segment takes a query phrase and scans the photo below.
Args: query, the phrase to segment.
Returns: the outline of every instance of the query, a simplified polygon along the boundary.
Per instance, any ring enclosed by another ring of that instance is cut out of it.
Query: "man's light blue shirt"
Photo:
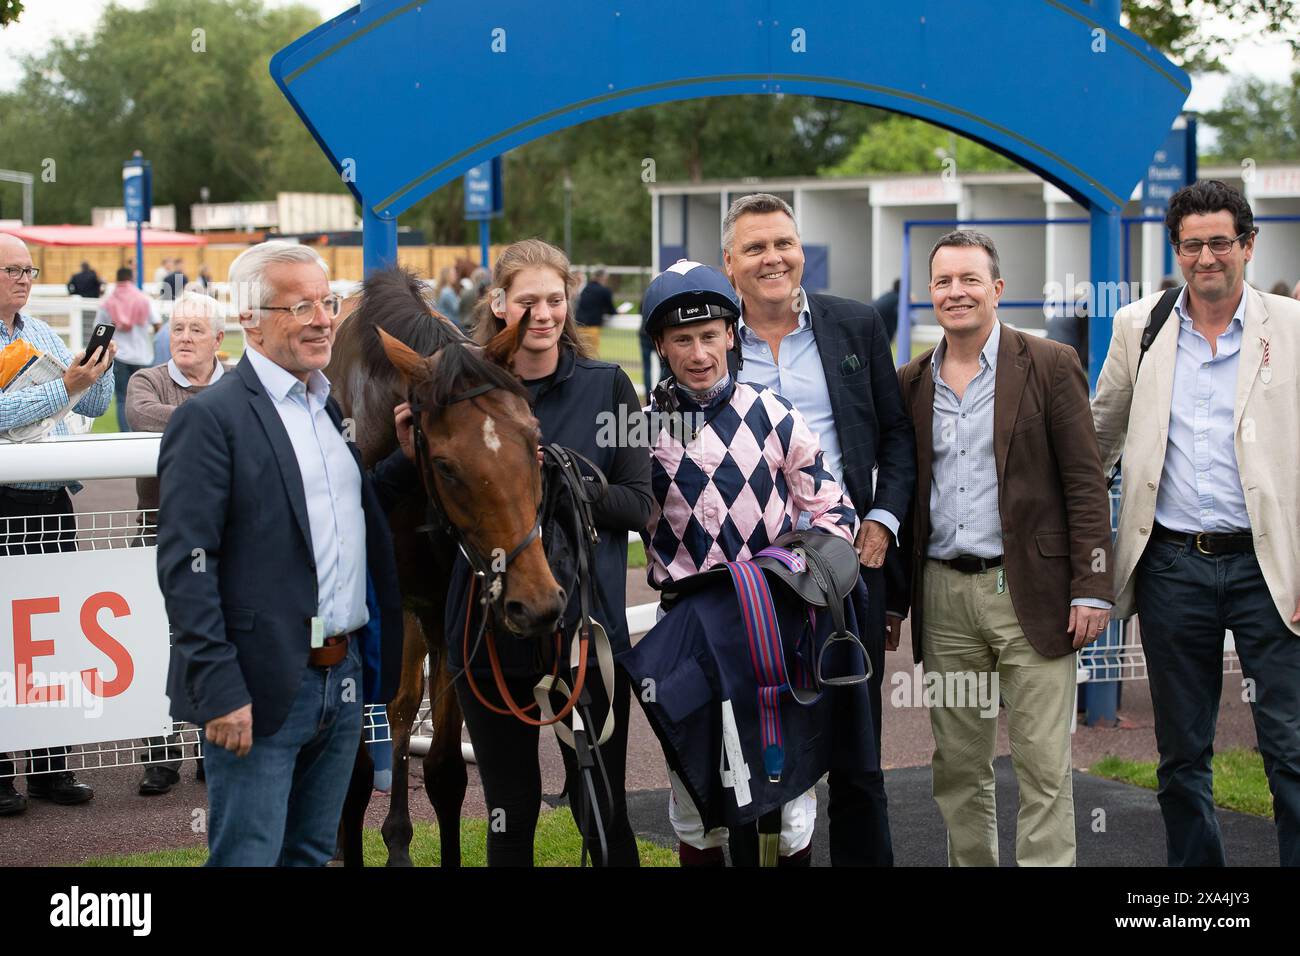
[[[10,393],[0,393],[0,432],[39,421],[57,413],[67,404],[68,396],[61,378]],[[14,319],[14,331],[10,333],[8,326],[0,321],[0,350],[21,338],[41,351],[57,357],[66,365],[71,365],[74,356],[60,337],[43,320],[18,313]],[[105,413],[113,394],[113,376],[110,369],[91,385],[73,408],[73,412],[90,417],[97,417]],[[79,482],[26,482],[9,484],[12,489],[50,491],[66,487],[73,494],[83,487]],[[51,432],[52,436],[70,435],[66,418],[56,423]]]
[[[1194,327],[1185,309],[1187,291],[1185,287],[1173,306],[1179,325],[1166,455],[1156,503],[1156,522],[1171,530],[1190,533],[1248,531],[1251,527],[1244,499],[1234,442],[1234,408],[1244,330],[1245,290],[1230,323],[1217,340],[1217,350],[1212,356],[1209,342]]]
[[[1003,541],[999,507],[999,493],[994,450],[994,414],[997,355],[1000,339],[1000,322],[995,322],[979,356],[980,370],[967,386],[961,398],[943,380],[941,371],[947,343],[944,337],[931,355],[931,370],[935,386],[932,431],[933,460],[930,493],[930,537],[926,547],[928,557],[947,560],[965,555],[988,559],[1003,555]]]
[[[738,377],[741,382],[761,384],[787,399],[803,416],[812,432],[817,435],[825,467],[843,488],[842,458],[824,370],[812,327],[810,311],[806,304],[799,314],[797,327],[783,337],[775,361],[766,342],[744,324],[743,311],[738,326],[743,366]],[[877,521],[897,537],[900,519],[885,509],[873,508],[861,519]],[[808,302],[808,296],[800,289],[801,301]]]
[[[361,475],[356,462],[325,408],[331,385],[321,371],[313,369],[306,384],[251,347],[245,353],[274,406],[289,435],[302,478],[318,581],[318,610],[327,636],[351,632],[367,624],[365,519],[361,501]]]
[[[931,354],[931,370],[935,387],[932,430],[933,459],[930,495],[931,532],[926,554],[931,558],[950,559],[964,555],[993,559],[1004,554],[994,442],[997,360],[1001,334],[1001,320],[996,320],[979,356],[980,370],[967,386],[961,398],[942,380],[941,369],[946,350],[946,336]],[[1071,600],[1071,605],[1108,610],[1113,605],[1105,599],[1082,597]]]

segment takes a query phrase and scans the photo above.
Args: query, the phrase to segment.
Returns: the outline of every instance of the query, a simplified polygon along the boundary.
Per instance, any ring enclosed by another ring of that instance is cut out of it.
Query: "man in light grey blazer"
[[[1300,429],[1300,302],[1255,290],[1243,280],[1257,234],[1251,209],[1240,193],[1219,181],[1204,181],[1181,190],[1171,199],[1166,224],[1186,284],[1142,361],[1140,341],[1158,294],[1120,309],[1092,408],[1105,469],[1122,456],[1122,499],[1116,555],[1117,618],[1138,614],[1152,695],[1159,751],[1159,799],[1165,823],[1170,866],[1225,865],[1225,857],[1213,803],[1211,759],[1222,684],[1224,630],[1233,632],[1272,794],[1282,864],[1300,865],[1300,488],[1296,475]]]

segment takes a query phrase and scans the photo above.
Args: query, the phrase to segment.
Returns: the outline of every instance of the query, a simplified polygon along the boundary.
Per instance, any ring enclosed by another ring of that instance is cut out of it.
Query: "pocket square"
[[[855,352],[844,358],[840,364],[841,374],[845,376],[852,374],[862,368],[860,361]]]

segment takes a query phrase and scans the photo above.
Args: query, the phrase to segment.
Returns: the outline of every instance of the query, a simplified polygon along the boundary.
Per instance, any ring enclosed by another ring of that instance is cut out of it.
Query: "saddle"
[[[776,581],[799,597],[811,609],[824,609],[829,612],[833,627],[830,635],[815,654],[814,673],[818,686],[849,686],[864,682],[873,675],[871,661],[861,640],[848,629],[845,622],[844,603],[852,593],[859,577],[859,562],[856,549],[841,537],[814,530],[789,531],[750,559],[772,581]],[[724,564],[666,584],[662,591],[665,610],[669,609],[680,597],[715,584],[718,578],[731,575],[729,565]],[[828,677],[822,672],[827,650],[837,644],[846,644],[860,655],[864,673]]]

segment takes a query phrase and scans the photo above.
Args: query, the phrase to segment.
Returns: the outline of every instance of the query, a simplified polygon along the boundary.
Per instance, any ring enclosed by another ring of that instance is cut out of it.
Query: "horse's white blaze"
[[[485,417],[483,425],[483,439],[486,446],[490,451],[496,453],[501,446],[501,442],[495,430],[494,421],[491,417]]]

